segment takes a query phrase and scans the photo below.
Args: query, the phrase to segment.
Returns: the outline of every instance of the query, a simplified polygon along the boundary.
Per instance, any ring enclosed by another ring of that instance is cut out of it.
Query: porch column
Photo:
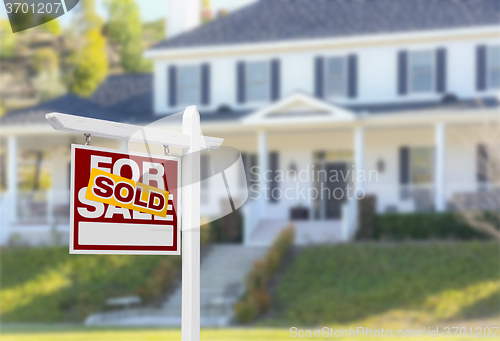
[[[18,145],[16,136],[9,136],[8,141],[8,199],[10,203],[10,210],[9,221],[7,221],[7,224],[17,219],[17,208],[18,176],[18,168],[17,159]],[[8,231],[6,231],[7,239],[8,237]]]
[[[440,122],[435,125],[435,140],[436,150],[435,161],[436,165],[435,194],[435,203],[436,211],[440,212],[445,211],[446,207],[445,190],[445,159],[446,137],[445,124],[442,122]]]
[[[260,210],[261,218],[265,219],[267,216],[267,208],[266,191],[267,183],[265,177],[265,171],[268,170],[268,156],[267,133],[264,131],[259,131],[258,136],[258,143],[260,176],[260,189],[261,195],[260,206]]]
[[[364,189],[364,184],[357,181],[358,173],[364,169],[364,127],[359,126],[355,128],[354,137],[354,148],[355,152],[354,159],[355,165],[354,163],[355,177],[355,190],[358,195],[361,195],[362,193],[361,189]],[[358,190],[360,190],[360,193],[357,193]]]

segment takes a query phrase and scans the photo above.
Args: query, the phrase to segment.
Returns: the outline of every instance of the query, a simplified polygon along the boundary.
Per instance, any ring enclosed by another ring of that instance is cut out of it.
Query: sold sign
[[[180,203],[180,160],[174,157],[119,151],[88,146],[72,145],[72,194],[70,222],[70,253],[83,254],[149,254],[176,255],[180,254],[180,221],[179,217]]]
[[[166,218],[167,212],[169,192],[168,191],[157,188],[132,180],[94,168],[91,173],[85,198],[91,200],[99,202],[155,215]]]

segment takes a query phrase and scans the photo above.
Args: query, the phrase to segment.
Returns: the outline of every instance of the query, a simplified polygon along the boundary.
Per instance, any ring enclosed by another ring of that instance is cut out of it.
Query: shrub
[[[449,212],[443,213],[422,213],[400,214],[388,214],[378,215],[375,220],[373,235],[374,239],[379,240],[383,239],[390,240],[397,240],[414,239],[418,240],[431,239],[456,239],[460,240],[477,239],[486,239],[486,236],[468,225],[455,213]]]
[[[268,289],[270,280],[275,276],[286,254],[292,245],[295,237],[294,227],[290,226],[282,231],[267,253],[265,259],[256,261],[252,269],[246,279],[246,293],[243,299],[238,302],[235,306],[235,314],[236,320],[240,323],[248,323],[258,316],[263,315],[268,311],[271,305],[271,296]]]
[[[240,300],[235,306],[234,310],[235,312],[235,316],[236,320],[240,323],[248,323],[254,319],[255,317],[255,313],[254,306],[251,301],[247,298]]]

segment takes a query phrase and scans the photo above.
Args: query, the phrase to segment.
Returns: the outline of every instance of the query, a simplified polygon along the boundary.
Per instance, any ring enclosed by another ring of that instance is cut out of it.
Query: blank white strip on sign
[[[106,245],[129,246],[173,246],[173,225],[141,224],[129,224],[113,223],[91,222],[79,222],[79,245]]]

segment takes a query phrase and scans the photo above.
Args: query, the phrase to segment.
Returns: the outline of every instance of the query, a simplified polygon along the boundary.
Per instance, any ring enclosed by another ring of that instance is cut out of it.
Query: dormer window
[[[345,97],[347,88],[347,63],[345,57],[334,57],[326,59],[325,81],[326,97],[328,98]]]
[[[435,87],[434,70],[435,52],[432,50],[428,50],[424,51],[415,51],[410,53],[409,57],[409,86],[410,92],[415,93],[433,92]]]
[[[487,64],[488,64],[488,88],[492,89],[496,89],[500,88],[500,45],[498,46],[491,46],[489,49]]]
[[[270,90],[270,67],[269,62],[265,61],[261,61],[257,62],[248,62],[246,65],[246,97],[248,101],[253,102],[260,102],[269,100]]]
[[[200,103],[200,67],[196,65],[190,65],[188,66],[179,66],[178,69],[177,85],[178,95],[178,104],[183,105],[190,105]]]

